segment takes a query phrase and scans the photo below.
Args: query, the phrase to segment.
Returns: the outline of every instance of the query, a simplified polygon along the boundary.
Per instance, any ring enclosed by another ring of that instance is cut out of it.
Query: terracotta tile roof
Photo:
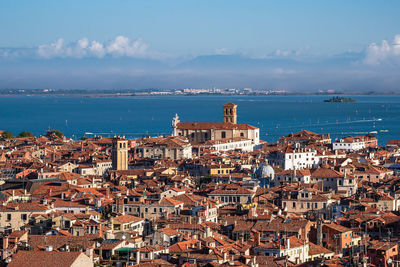
[[[183,234],[171,228],[167,227],[165,228],[158,230],[169,236],[173,236]]]
[[[235,221],[233,232],[249,231],[253,228],[254,224],[254,222],[239,221]]]
[[[312,172],[311,177],[324,178],[343,178],[344,176],[345,175],[335,170],[328,168],[318,168]]]
[[[328,254],[333,254],[335,253],[319,245],[315,244],[311,242],[309,242],[309,255],[313,255]]]
[[[197,242],[197,240],[191,240],[189,241],[184,241],[176,243],[170,246],[169,249],[170,253],[173,253],[186,252],[192,248],[193,248],[196,246]]]
[[[181,122],[177,124],[177,128],[180,129],[205,130],[209,129],[226,130],[230,130],[234,129],[241,130],[258,129],[259,128],[246,124],[235,124],[227,122],[223,123],[219,122]]]
[[[257,221],[253,228],[258,231],[263,232],[278,232],[285,231],[291,233],[298,233],[301,229],[305,229],[309,221],[305,219],[297,218],[293,218],[289,219],[281,218],[278,217],[270,221]]]
[[[229,103],[223,104],[223,107],[234,107],[238,105],[231,102],[227,102]]]
[[[323,225],[323,227],[327,227],[339,232],[343,233],[346,232],[352,231],[351,229],[335,223],[331,223],[329,224]]]
[[[9,236],[9,238],[19,238],[21,237],[29,231],[17,230],[17,231],[13,231]]]
[[[48,208],[45,206],[41,204],[35,203],[7,203],[7,205],[6,206],[0,205],[0,211],[46,211]]]
[[[42,248],[51,245],[56,250],[67,245],[71,247],[78,246],[82,246],[84,249],[95,246],[94,236],[74,236],[52,235],[29,235],[29,244],[34,247],[34,249]]]
[[[385,144],[388,145],[400,145],[400,140],[390,140]]]
[[[159,203],[161,205],[169,205],[167,206],[171,205],[175,206],[178,205],[183,204],[183,202],[170,198],[165,197],[161,199]]]
[[[11,263],[8,264],[9,267],[18,267],[30,265],[28,266],[32,267],[52,267],[56,266],[61,267],[70,267],[82,253],[80,252],[62,252],[54,251],[48,252],[50,251],[24,251],[20,250],[12,259]]]
[[[374,240],[370,242],[368,249],[379,250],[383,250],[385,251],[390,249],[397,245],[397,243],[393,242],[387,242],[378,240]]]
[[[144,219],[134,216],[126,214],[125,215],[121,215],[113,218],[114,221],[117,221],[122,223],[139,222],[144,220]]]

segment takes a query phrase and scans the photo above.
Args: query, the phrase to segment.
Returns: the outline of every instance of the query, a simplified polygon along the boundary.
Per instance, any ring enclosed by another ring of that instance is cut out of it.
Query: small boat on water
[[[377,134],[379,132],[375,131],[372,131],[368,133],[372,134]]]
[[[389,132],[389,130],[385,129],[384,130],[380,130],[380,132]]]

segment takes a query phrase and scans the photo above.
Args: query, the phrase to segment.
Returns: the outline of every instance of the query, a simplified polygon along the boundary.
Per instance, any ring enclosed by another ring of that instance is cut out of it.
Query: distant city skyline
[[[17,88],[98,89],[142,88],[239,87],[269,88],[293,90],[397,90],[400,82],[400,21],[397,14],[400,9],[400,3],[396,1],[336,1],[332,2],[318,1],[192,1],[48,1],[7,1],[0,4],[0,24],[7,27],[0,27],[0,89]]]

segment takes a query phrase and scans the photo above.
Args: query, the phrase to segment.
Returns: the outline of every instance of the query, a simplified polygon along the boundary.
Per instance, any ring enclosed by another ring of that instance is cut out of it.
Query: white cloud
[[[75,42],[67,43],[61,38],[50,44],[43,44],[38,47],[37,54],[41,57],[45,58],[62,57],[62,58],[69,57],[81,58],[84,57],[96,57],[100,58],[109,55],[116,56],[139,57],[151,56],[147,49],[147,46],[142,39],[132,40],[130,38],[123,36],[118,36],[113,40],[104,44],[95,40],[89,41],[89,39],[85,37]]]
[[[290,50],[284,50],[278,49],[275,51],[275,55],[278,56],[284,56],[282,57],[292,56],[296,54],[294,51]]]
[[[380,44],[373,43],[369,45],[366,51],[365,60],[364,58],[364,63],[370,65],[378,65],[386,63],[400,63],[400,34],[394,36],[392,41],[383,40]]]
[[[131,41],[128,37],[122,36],[117,36],[107,47],[107,52],[114,55],[123,56],[128,56],[132,57],[139,56],[143,56],[146,54],[147,50],[147,45],[140,39],[134,40],[136,41]]]
[[[37,52],[39,56],[46,58],[50,58],[56,56],[60,56],[58,55],[62,52],[64,44],[64,40],[61,38],[50,44],[48,44],[40,45]]]
[[[106,53],[104,47],[102,43],[96,41],[92,41],[90,47],[88,48],[90,52],[94,54],[95,56],[99,57],[103,57],[105,54]]]

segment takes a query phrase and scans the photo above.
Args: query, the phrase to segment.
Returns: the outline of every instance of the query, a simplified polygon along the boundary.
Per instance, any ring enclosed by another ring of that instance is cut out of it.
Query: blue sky
[[[287,1],[206,1],[152,1],[105,0],[65,1],[44,0],[22,1],[0,1],[0,68],[8,69],[6,74],[0,77],[0,88],[27,86],[29,79],[36,75],[35,83],[29,86],[41,88],[50,86],[57,87],[79,86],[79,82],[71,85],[61,79],[46,83],[46,74],[50,69],[56,76],[66,72],[75,77],[82,77],[82,86],[86,88],[97,88],[96,75],[107,73],[111,69],[127,82],[117,84],[122,87],[193,87],[213,84],[236,87],[234,83],[213,82],[214,78],[206,71],[210,66],[194,67],[186,62],[185,69],[179,64],[185,61],[191,62],[198,57],[218,55],[228,56],[219,58],[221,67],[218,72],[244,72],[239,69],[232,70],[226,60],[232,60],[232,55],[254,59],[282,58],[305,62],[319,62],[313,66],[296,67],[277,65],[276,69],[270,64],[264,68],[254,67],[254,76],[243,77],[239,87],[249,82],[248,86],[269,87],[267,76],[277,72],[290,75],[291,81],[312,79],[322,68],[333,69],[332,60],[345,55],[351,55],[351,60],[343,60],[335,71],[338,78],[351,71],[363,72],[369,78],[372,71],[378,77],[374,86],[394,90],[400,54],[395,44],[400,40],[400,20],[398,16],[400,1],[323,1],[319,0]],[[208,81],[204,83],[166,82],[166,76],[182,77],[182,72],[198,81],[203,77]],[[132,59],[127,69],[119,69],[118,62],[124,58]],[[84,67],[88,58],[96,61],[97,72],[93,71],[91,66]],[[378,86],[380,81],[389,79],[394,80],[392,85]],[[279,82],[270,85],[283,88],[289,83]],[[152,74],[158,77],[153,84],[142,80],[151,80]],[[258,75],[264,77],[257,84],[253,81]],[[317,87],[329,87],[328,80]],[[305,69],[307,73],[299,77],[299,70]],[[137,58],[148,62],[137,63]],[[82,67],[78,74],[73,70]]]

